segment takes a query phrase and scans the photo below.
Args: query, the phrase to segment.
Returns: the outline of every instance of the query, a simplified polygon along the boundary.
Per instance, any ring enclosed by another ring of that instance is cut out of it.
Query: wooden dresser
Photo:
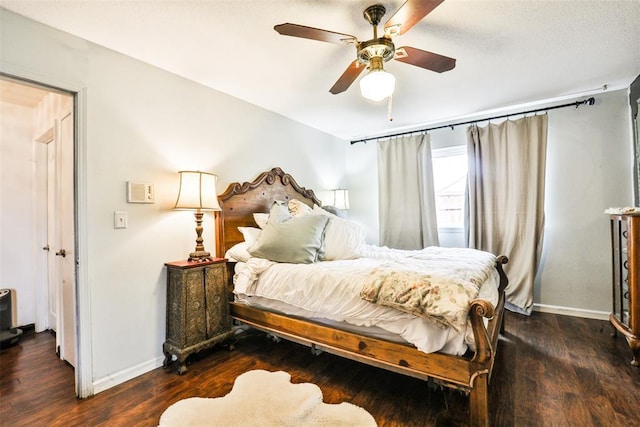
[[[620,332],[626,339],[633,354],[632,365],[640,367],[640,214],[610,214],[612,251],[613,303],[613,311],[610,316],[610,320],[616,331]]]
[[[227,272],[226,259],[218,258],[211,261],[199,262],[181,261],[166,263],[167,277],[166,340],[163,345],[164,360],[163,367],[169,367],[175,355],[178,365],[178,375],[186,372],[186,360],[189,355],[220,343],[227,339],[233,334],[229,306],[229,297],[226,278]]]

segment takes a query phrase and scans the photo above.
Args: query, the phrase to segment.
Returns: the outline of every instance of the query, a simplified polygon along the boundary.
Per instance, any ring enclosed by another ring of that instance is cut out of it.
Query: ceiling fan
[[[395,86],[395,77],[384,70],[383,63],[392,59],[426,69],[440,73],[451,70],[455,67],[456,59],[412,47],[406,46],[396,48],[392,40],[393,36],[404,34],[440,4],[445,0],[407,0],[384,25],[384,34],[378,38],[378,25],[386,12],[385,7],[379,4],[372,5],[365,9],[363,16],[373,27],[373,38],[366,41],[358,41],[356,37],[351,35],[289,23],[277,25],[273,28],[280,34],[338,44],[353,45],[357,48],[357,57],[347,68],[330,90],[333,95],[346,91],[366,67],[370,72],[360,80],[360,86],[361,92],[364,97],[378,102],[388,97],[393,93]]]

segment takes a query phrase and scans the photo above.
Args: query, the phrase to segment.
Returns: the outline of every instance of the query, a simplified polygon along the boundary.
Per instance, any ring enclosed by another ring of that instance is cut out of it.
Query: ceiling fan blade
[[[331,94],[337,94],[346,91],[366,67],[362,64],[356,59],[352,62],[341,76],[336,82],[330,90]]]
[[[347,45],[356,43],[357,41],[355,37],[351,35],[339,33],[321,29],[294,24],[288,23],[277,25],[273,27],[279,34],[289,36],[309,39],[338,44],[345,44]]]
[[[397,35],[405,33],[434,9],[445,0],[407,0],[394,14],[387,22],[384,26],[386,35]]]
[[[423,68],[440,73],[453,69],[456,63],[456,59],[416,48],[405,46],[396,49],[396,53],[395,60]]]

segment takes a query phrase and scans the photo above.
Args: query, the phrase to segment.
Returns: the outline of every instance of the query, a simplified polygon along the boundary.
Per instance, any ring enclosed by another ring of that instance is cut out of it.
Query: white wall
[[[596,105],[549,111],[545,212],[546,218],[543,257],[535,287],[535,309],[562,312],[602,318],[611,310],[611,284],[610,247],[608,218],[603,214],[605,208],[612,206],[628,206],[633,203],[632,182],[632,140],[627,90],[620,90],[595,96]],[[377,184],[376,142],[352,144],[347,150],[348,186],[354,200],[349,216],[365,224],[368,243],[378,243],[377,214],[378,205]],[[434,148],[466,143],[465,127],[432,131],[432,139]],[[560,307],[567,307],[574,310],[564,310]]]
[[[0,102],[0,288],[14,289],[13,326],[20,326],[35,322],[35,310],[34,267],[33,269],[35,232],[33,225],[33,173],[34,169],[33,154],[33,136],[35,116],[35,109]],[[41,256],[42,249],[38,248],[37,257]]]
[[[349,190],[350,206],[349,219],[360,223],[365,231],[367,243],[377,245],[379,241],[378,181],[377,164],[377,154],[375,141],[350,145],[347,149],[346,159],[347,186]]]
[[[90,297],[93,368],[93,380],[99,390],[160,364],[162,359],[161,347],[165,337],[165,262],[184,259],[196,246],[193,213],[173,211],[178,185],[178,169],[199,169],[219,174],[218,192],[222,192],[230,182],[251,180],[260,172],[278,166],[295,177],[300,185],[315,189],[333,188],[343,180],[346,142],[229,96],[186,80],[138,61],[0,9],[0,70],[64,82],[86,90],[86,139],[80,142],[86,151],[87,234],[78,237],[87,241],[88,257],[83,264],[88,270],[88,280],[78,285],[87,289]],[[125,186],[127,181],[155,184],[156,204],[127,204]],[[214,253],[213,217],[207,214],[204,225],[205,248]],[[128,229],[113,229],[113,211],[128,211]]]
[[[535,288],[535,301],[544,305],[570,307],[610,313],[612,304],[610,233],[608,217],[603,212],[609,206],[631,206],[633,202],[633,148],[629,105],[627,90],[621,90],[596,96],[596,105],[588,107],[561,109],[549,113],[549,124],[545,207],[546,219],[542,262]]]

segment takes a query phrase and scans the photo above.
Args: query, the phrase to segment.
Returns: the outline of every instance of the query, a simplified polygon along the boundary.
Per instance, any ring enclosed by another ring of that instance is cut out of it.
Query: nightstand
[[[233,335],[226,276],[227,272],[226,259],[216,258],[210,261],[198,262],[179,261],[166,263],[167,276],[166,339],[163,345],[164,360],[163,367],[167,368],[172,361],[174,355],[177,359],[178,367],[177,373],[181,375],[186,372],[186,359],[192,354],[220,343]]]

